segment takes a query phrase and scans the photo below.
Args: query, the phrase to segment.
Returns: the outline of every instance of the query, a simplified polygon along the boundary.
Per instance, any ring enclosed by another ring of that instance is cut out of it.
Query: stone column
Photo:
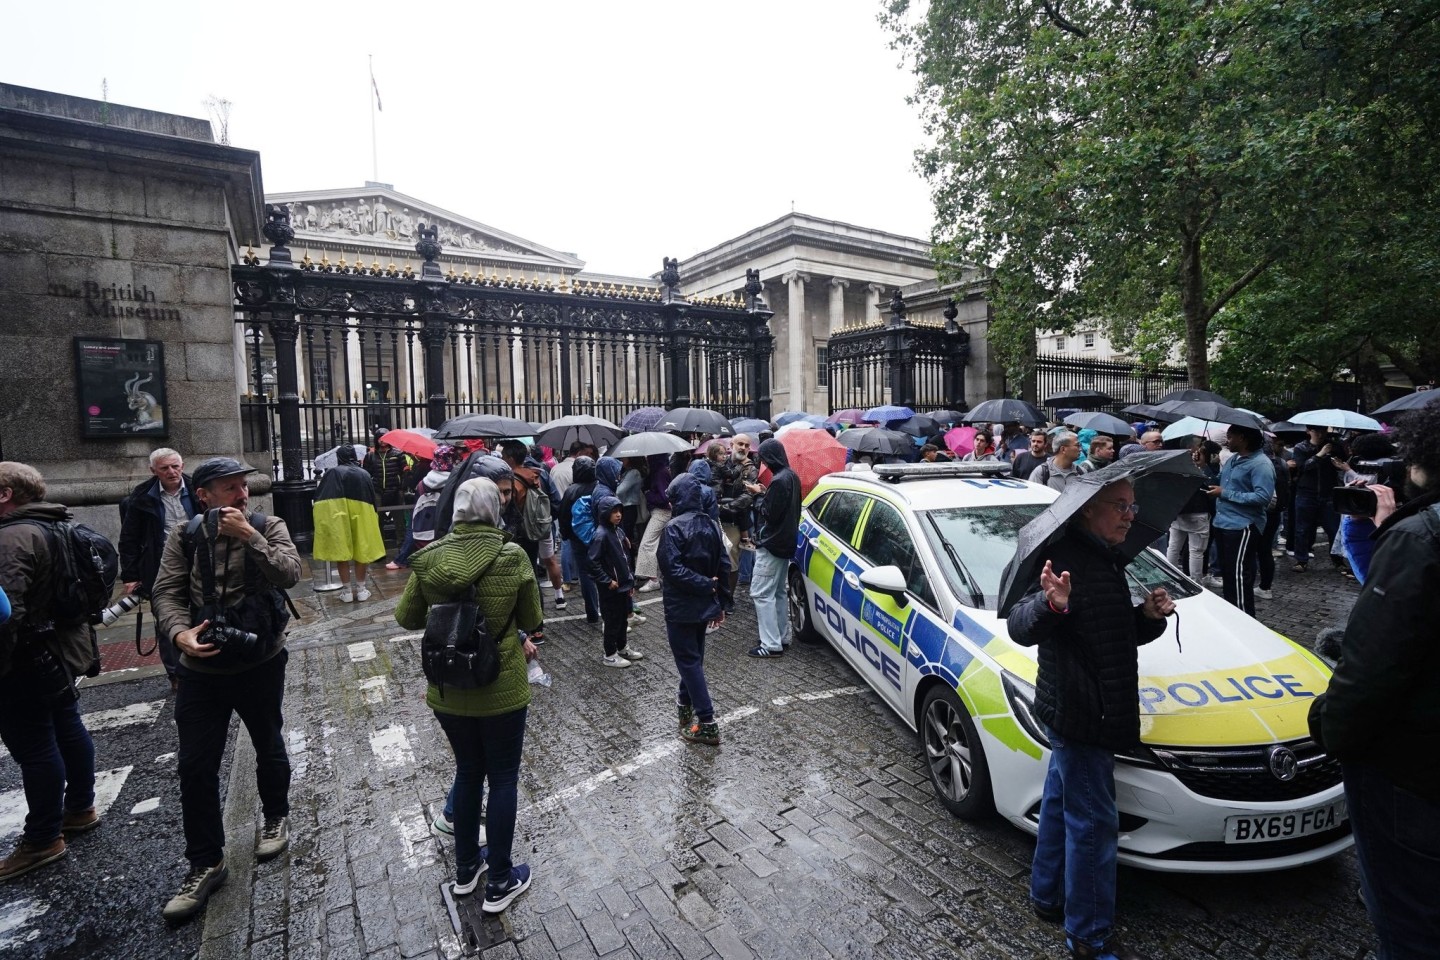
[[[871,283],[866,286],[867,293],[865,319],[866,325],[877,325],[881,322],[880,301],[885,289],[882,285]]]
[[[805,286],[810,277],[796,270],[786,274],[783,278],[787,285],[788,303],[788,405],[791,410],[805,410],[809,397],[807,383],[810,378],[806,376],[809,359],[808,340],[805,321]]]
[[[850,282],[840,278],[831,278],[829,282],[830,299],[829,304],[829,335],[834,336],[842,330],[844,325],[844,307],[845,291]]]

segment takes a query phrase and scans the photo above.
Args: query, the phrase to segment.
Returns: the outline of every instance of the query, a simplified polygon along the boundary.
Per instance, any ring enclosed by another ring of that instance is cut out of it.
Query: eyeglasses
[[[1138,502],[1126,503],[1120,501],[1108,500],[1097,501],[1103,503],[1115,508],[1121,515],[1137,516],[1140,511],[1140,506]]]

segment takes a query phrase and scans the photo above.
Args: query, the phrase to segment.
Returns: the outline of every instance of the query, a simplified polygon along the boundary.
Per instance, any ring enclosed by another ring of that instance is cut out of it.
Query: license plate
[[[1233,816],[1226,819],[1226,844],[1237,844],[1276,841],[1321,833],[1341,826],[1347,819],[1346,801],[1342,798],[1320,807],[1278,814]]]

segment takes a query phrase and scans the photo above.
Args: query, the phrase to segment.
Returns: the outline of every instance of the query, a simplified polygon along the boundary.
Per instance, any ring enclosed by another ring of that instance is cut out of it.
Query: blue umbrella
[[[1291,423],[1306,426],[1324,427],[1334,429],[1369,431],[1379,431],[1380,423],[1372,418],[1356,412],[1340,409],[1319,409],[1296,414],[1288,418]]]
[[[622,422],[621,427],[633,433],[651,430],[666,417],[667,412],[664,408],[656,406],[648,406],[639,408],[631,412]]]
[[[798,420],[810,418],[815,415],[802,411],[785,411],[774,417],[774,422],[777,428]],[[822,416],[820,419],[823,424],[824,419]]]
[[[772,431],[770,422],[751,417],[735,417],[730,421],[737,434],[742,433],[758,437],[758,433]]]
[[[888,405],[884,405],[868,409],[864,415],[867,421],[884,424],[894,421],[905,421],[915,416],[915,412],[911,407]]]

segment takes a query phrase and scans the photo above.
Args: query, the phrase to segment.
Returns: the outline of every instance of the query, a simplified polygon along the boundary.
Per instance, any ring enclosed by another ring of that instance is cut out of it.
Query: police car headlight
[[[1002,673],[1002,685],[1012,713],[1029,736],[1039,744],[1048,749],[1051,744],[1033,714],[1036,691],[1032,684],[1007,671]]]

